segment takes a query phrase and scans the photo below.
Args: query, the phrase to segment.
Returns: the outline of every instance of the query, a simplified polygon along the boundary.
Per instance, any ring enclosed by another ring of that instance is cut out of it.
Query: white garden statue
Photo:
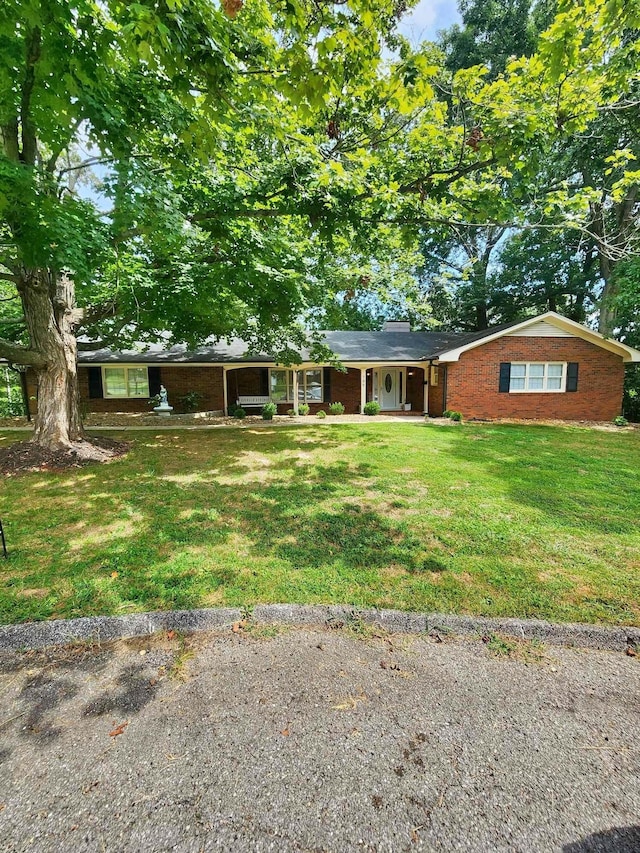
[[[173,410],[173,407],[168,404],[168,398],[167,391],[164,385],[161,385],[159,394],[160,404],[153,409],[156,414],[160,416],[169,416]]]

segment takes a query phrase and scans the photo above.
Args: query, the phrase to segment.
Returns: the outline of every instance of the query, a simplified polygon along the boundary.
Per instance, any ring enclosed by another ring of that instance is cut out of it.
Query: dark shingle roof
[[[325,342],[342,362],[393,362],[429,360],[450,349],[475,341],[518,324],[511,323],[474,333],[460,333],[439,331],[429,332],[363,331],[330,331],[322,333]],[[272,363],[274,357],[266,353],[249,353],[243,340],[235,339],[228,343],[222,341],[210,346],[203,346],[191,351],[179,346],[164,351],[157,345],[144,352],[101,350],[78,352],[78,361],[82,364],[118,362],[154,364],[171,363],[181,364],[198,363],[240,363],[244,361]],[[300,351],[301,361],[310,361],[309,350],[304,349]]]
[[[442,347],[440,347],[431,352],[430,357],[435,358],[455,347],[456,348],[491,336],[498,332],[505,331],[522,323],[521,319],[508,323],[500,324],[478,332],[462,333],[453,334],[451,342],[447,343]]]

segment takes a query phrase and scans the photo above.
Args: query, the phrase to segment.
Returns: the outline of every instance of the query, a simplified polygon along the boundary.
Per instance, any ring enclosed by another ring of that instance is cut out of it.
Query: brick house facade
[[[163,385],[176,412],[184,411],[183,395],[193,392],[199,394],[199,410],[225,412],[234,404],[255,398],[250,411],[258,411],[264,400],[275,399],[280,415],[292,408],[298,382],[298,402],[307,401],[313,414],[339,400],[348,414],[359,412],[367,401],[375,400],[387,411],[408,411],[439,416],[446,409],[460,411],[465,418],[493,419],[503,417],[578,420],[612,420],[621,410],[625,363],[640,362],[640,352],[549,311],[539,317],[477,333],[411,332],[406,323],[390,323],[380,332],[327,332],[324,339],[343,367],[315,364],[304,351],[296,368],[279,365],[267,355],[249,355],[242,341],[206,347],[192,353],[179,349],[141,353],[102,351],[79,354],[78,375],[81,402],[88,412],[151,412],[149,400]],[[34,376],[26,373],[32,412],[36,405]]]
[[[448,409],[460,411],[468,418],[495,418],[498,411],[502,417],[538,419],[551,418],[570,420],[612,420],[621,410],[624,375],[624,364],[621,357],[579,338],[503,337],[462,354],[460,360],[446,366],[446,404]],[[507,393],[499,391],[500,365],[504,363],[537,363],[542,362],[575,363],[579,365],[579,375],[576,392],[572,393]]]

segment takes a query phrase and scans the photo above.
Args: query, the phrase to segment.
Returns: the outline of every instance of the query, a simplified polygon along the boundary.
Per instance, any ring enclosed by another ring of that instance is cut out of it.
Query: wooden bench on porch
[[[270,395],[242,395],[238,397],[236,402],[238,406],[244,409],[249,408],[260,407],[260,408],[270,401]]]

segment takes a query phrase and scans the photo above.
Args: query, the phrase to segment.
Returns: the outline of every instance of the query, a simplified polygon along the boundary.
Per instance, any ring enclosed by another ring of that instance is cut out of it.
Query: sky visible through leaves
[[[421,0],[412,12],[404,17],[400,24],[399,30],[415,45],[425,40],[434,40],[440,30],[449,28],[452,24],[461,22],[457,9],[457,0]]]

